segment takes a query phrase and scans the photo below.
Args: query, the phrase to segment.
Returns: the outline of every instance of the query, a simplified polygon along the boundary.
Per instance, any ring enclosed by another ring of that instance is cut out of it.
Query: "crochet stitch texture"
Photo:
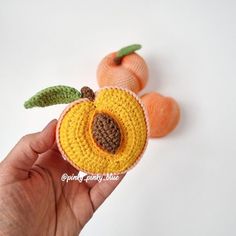
[[[76,168],[87,173],[94,174],[118,174],[126,172],[135,165],[140,158],[146,146],[148,134],[148,129],[147,118],[143,107],[138,97],[130,91],[121,88],[107,87],[96,92],[96,96],[94,101],[91,101],[85,98],[77,100],[68,106],[60,117],[57,128],[57,142],[60,150],[64,157]],[[114,119],[119,126],[121,133],[121,143],[118,149],[115,153],[111,153],[104,149],[96,143],[93,137],[93,133],[92,126],[94,117],[100,113],[105,113]]]
[[[80,98],[81,97],[81,93],[77,90],[74,88],[67,86],[61,85],[57,85],[59,86],[54,86],[46,88],[42,90],[36,94],[24,103],[24,107],[28,109],[28,108],[37,107],[44,107],[57,104],[66,104],[76,100]]]

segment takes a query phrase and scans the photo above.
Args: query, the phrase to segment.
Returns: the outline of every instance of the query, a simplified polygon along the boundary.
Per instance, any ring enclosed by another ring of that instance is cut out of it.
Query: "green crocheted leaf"
[[[116,57],[119,58],[123,58],[123,57],[132,53],[140,49],[141,49],[141,45],[139,44],[135,44],[122,48],[117,52]]]
[[[54,86],[46,88],[42,90],[37,93],[24,103],[24,106],[26,109],[36,107],[44,107],[57,104],[66,104],[74,101],[80,98],[81,98],[81,93],[77,90],[74,88],[68,86],[58,85],[59,86]]]

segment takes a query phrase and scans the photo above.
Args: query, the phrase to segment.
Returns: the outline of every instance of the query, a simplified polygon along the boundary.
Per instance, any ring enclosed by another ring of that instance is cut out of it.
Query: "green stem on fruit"
[[[128,55],[133,53],[138,50],[141,49],[142,46],[139,44],[132,44],[134,45],[130,45],[126,47],[120,49],[117,53],[114,59],[114,63],[117,65],[120,65],[122,61],[123,58]]]

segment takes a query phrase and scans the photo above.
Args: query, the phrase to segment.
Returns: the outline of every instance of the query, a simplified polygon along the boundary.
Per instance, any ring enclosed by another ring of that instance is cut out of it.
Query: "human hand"
[[[94,181],[86,182],[73,181],[65,182],[60,181],[63,173],[70,175],[79,173],[78,171],[62,158],[55,143],[55,136],[56,120],[53,120],[40,132],[24,136],[16,145],[4,160],[0,164],[0,235],[78,235],[84,226],[92,216],[95,211],[112,192],[125,175],[120,176],[118,181],[106,181],[98,182]]]

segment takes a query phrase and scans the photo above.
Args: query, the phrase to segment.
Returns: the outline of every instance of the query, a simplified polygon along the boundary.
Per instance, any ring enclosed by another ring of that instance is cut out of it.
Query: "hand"
[[[123,177],[121,175],[118,181],[86,182],[73,181],[65,182],[61,181],[62,173],[73,174],[77,175],[78,171],[62,158],[55,143],[55,134],[56,120],[52,120],[41,132],[24,136],[7,156],[0,164],[0,235],[78,235],[84,226],[92,216],[95,211],[111,193],[119,183]]]

